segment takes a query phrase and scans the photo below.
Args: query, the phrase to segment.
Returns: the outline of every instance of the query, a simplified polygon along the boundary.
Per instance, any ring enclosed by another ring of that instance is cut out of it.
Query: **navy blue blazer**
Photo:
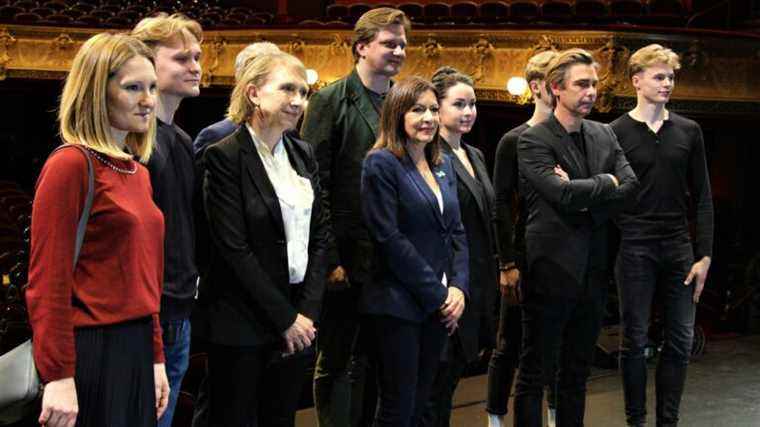
[[[442,215],[436,197],[407,154],[401,160],[384,148],[370,153],[364,161],[361,184],[361,199],[363,218],[377,249],[372,281],[363,286],[360,309],[365,313],[390,316],[416,322],[420,322],[439,309],[445,301],[448,291],[441,281],[445,272],[448,285],[458,287],[469,300],[468,281],[468,252],[465,231],[461,221],[457,190],[457,179],[450,159],[446,154],[441,165],[431,168],[441,190],[444,208]]]
[[[193,143],[193,150],[196,157],[197,158],[201,156],[204,149],[211,144],[217,142],[230,135],[238,129],[238,125],[228,119],[224,119],[209,126],[201,130],[198,134]]]

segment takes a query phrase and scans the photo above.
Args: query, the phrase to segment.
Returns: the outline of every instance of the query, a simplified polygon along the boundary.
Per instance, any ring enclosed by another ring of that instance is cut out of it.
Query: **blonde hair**
[[[544,80],[548,68],[551,61],[559,55],[557,51],[552,50],[548,50],[532,56],[528,61],[525,68],[525,79],[528,83],[534,80]]]
[[[383,7],[368,10],[357,21],[354,27],[354,35],[352,41],[352,53],[356,63],[359,58],[356,48],[359,43],[367,44],[374,40],[378,32],[392,25],[402,25],[407,35],[410,31],[411,23],[403,11],[393,8]]]
[[[152,17],[142,19],[134,28],[130,34],[143,42],[151,48],[155,50],[160,44],[165,44],[170,43],[175,37],[181,37],[185,47],[193,41],[188,38],[192,35],[199,44],[203,42],[203,34],[201,25],[196,21],[189,18],[182,14],[177,13],[170,15],[164,12],[161,12]]]
[[[547,92],[551,95],[552,105],[556,107],[556,97],[554,96],[551,87],[555,84],[561,88],[565,89],[565,80],[567,77],[567,71],[574,65],[580,64],[598,68],[599,64],[594,59],[590,53],[582,49],[574,48],[559,52],[556,57],[550,61],[547,67],[545,81]]]
[[[281,52],[281,50],[273,43],[265,41],[263,42],[256,42],[248,45],[247,47],[240,51],[236,57],[235,64],[235,81],[239,80],[243,73],[248,62],[260,55]]]
[[[246,121],[252,116],[255,111],[256,106],[252,103],[248,96],[248,89],[249,85],[253,85],[259,88],[265,84],[273,72],[282,70],[284,68],[294,71],[306,82],[306,71],[302,62],[297,58],[289,54],[282,52],[276,53],[269,53],[257,56],[246,63],[245,67],[236,83],[231,96],[227,114],[227,118],[235,123],[240,124]]]
[[[84,43],[77,53],[65,81],[58,110],[59,132],[64,143],[84,145],[109,156],[120,159],[132,159],[117,144],[112,136],[108,110],[107,89],[109,81],[127,61],[135,57],[144,57],[154,64],[153,52],[144,44],[135,38],[122,34],[101,33],[92,37]],[[151,118],[148,131],[144,133],[128,132],[125,142],[131,153],[138,157],[141,162],[146,163],[151,155],[156,128],[155,111]]]
[[[675,52],[658,44],[651,44],[638,50],[629,58],[628,67],[628,73],[630,78],[647,68],[656,64],[664,64],[670,67],[674,70],[678,70],[681,68],[679,57]]]

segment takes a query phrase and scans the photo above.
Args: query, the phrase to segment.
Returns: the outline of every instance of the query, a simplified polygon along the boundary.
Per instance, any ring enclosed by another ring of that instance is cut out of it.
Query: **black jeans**
[[[434,313],[420,324],[387,316],[368,316],[367,324],[374,338],[372,353],[377,365],[377,377],[379,389],[379,398],[374,427],[416,427],[422,418],[447,339],[447,332],[438,314]]]
[[[594,280],[583,296],[576,298],[549,296],[533,292],[526,295],[523,304],[524,347],[521,357],[515,396],[515,427],[539,427],[543,425],[541,408],[544,387],[556,384],[557,392],[556,401],[557,425],[563,427],[583,426],[585,407],[586,385],[605,309],[606,291],[603,280]],[[555,376],[555,369],[558,365],[558,371]]]
[[[695,305],[692,300],[694,285],[684,286],[684,282],[693,264],[693,251],[688,234],[676,238],[652,242],[634,242],[623,240],[619,252],[616,265],[616,275],[620,299],[621,320],[624,328],[621,357],[627,421],[629,425],[644,424],[646,417],[646,394],[647,372],[645,349],[648,342],[648,332],[651,309],[655,294],[663,304],[664,341],[656,373],[656,413],[658,426],[676,426],[678,422],[679,408],[685,382],[687,367],[692,346],[695,317]]]
[[[501,301],[499,323],[496,342],[496,347],[492,352],[488,367],[487,398],[486,411],[491,414],[504,415],[508,412],[508,401],[519,360],[520,352],[522,345],[522,320],[520,305],[510,305],[507,298],[502,296]]]
[[[508,401],[517,369],[522,348],[522,320],[521,307],[517,305],[510,305],[507,297],[501,296],[500,311],[496,345],[492,352],[488,368],[486,413],[497,415],[506,415],[508,411]],[[547,387],[548,408],[555,409],[556,389],[556,384]]]

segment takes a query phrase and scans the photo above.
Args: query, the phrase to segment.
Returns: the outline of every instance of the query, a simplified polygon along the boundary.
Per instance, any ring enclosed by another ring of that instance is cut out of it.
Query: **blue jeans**
[[[170,393],[168,405],[166,410],[158,422],[158,427],[171,427],[173,417],[181,387],[182,380],[188,368],[191,331],[191,327],[189,319],[179,319],[181,320],[161,321],[161,325],[163,332],[163,339],[166,371],[170,387]]]
[[[656,296],[664,308],[664,341],[656,373],[656,410],[657,426],[677,426],[681,401],[692,344],[695,318],[695,305],[692,300],[695,280],[689,287],[683,284],[694,262],[692,247],[688,233],[678,237],[651,242],[632,242],[623,240],[619,252],[616,265],[616,273],[619,292],[621,317],[624,333],[621,350],[621,357],[627,424],[635,426],[643,425],[646,419],[646,394],[647,372],[645,349],[648,342],[648,331],[652,304]]]

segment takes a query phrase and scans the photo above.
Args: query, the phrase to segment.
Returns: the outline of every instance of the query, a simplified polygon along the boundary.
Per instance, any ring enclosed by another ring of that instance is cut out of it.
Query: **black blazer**
[[[441,190],[444,208],[442,215],[435,196],[408,155],[398,158],[385,148],[370,153],[364,162],[362,181],[362,205],[364,218],[377,249],[376,269],[372,279],[362,287],[361,310],[369,314],[390,316],[416,322],[423,321],[444,303],[448,292],[441,282],[445,273],[448,286],[458,287],[469,299],[468,284],[468,253],[465,233],[461,221],[456,190],[456,182],[450,159],[444,154],[444,163],[431,168]]]
[[[470,362],[477,359],[480,345],[481,327],[486,328],[487,332],[483,336],[491,336],[492,309],[494,298],[498,285],[496,248],[492,214],[494,199],[494,191],[487,170],[482,152],[476,148],[462,142],[462,144],[475,173],[475,177],[471,176],[465,167],[446,142],[442,141],[443,151],[450,155],[457,180],[457,192],[462,221],[466,233],[469,252],[469,286],[470,298],[460,319],[457,334],[463,346],[465,354]],[[479,183],[482,190],[478,190]],[[482,193],[483,197],[478,196]]]
[[[638,188],[638,181],[609,125],[583,119],[581,130],[584,136],[586,156],[575,146],[572,138],[552,114],[547,120],[528,129],[520,136],[518,146],[518,161],[522,191],[526,201],[528,216],[526,224],[527,272],[529,277],[537,261],[553,266],[554,280],[540,280],[526,285],[533,290],[549,294],[576,294],[582,287],[590,270],[605,270],[607,265],[607,226],[614,211],[623,207],[624,199]],[[562,182],[552,169],[559,164],[569,176],[571,182]],[[620,183],[617,188],[608,174],[614,174]]]
[[[303,284],[290,285],[286,241],[278,199],[247,129],[242,126],[231,135],[207,148],[204,157],[205,169],[203,196],[213,248],[208,272],[201,282],[199,298],[193,324],[194,331],[212,342],[225,345],[258,345],[282,340],[281,333],[291,326],[299,312],[315,321],[318,317],[324,288],[327,229],[319,195],[320,188],[316,163],[311,146],[287,134],[283,136],[283,143],[291,163],[299,175],[310,180],[315,194],[310,227],[308,267]]]

